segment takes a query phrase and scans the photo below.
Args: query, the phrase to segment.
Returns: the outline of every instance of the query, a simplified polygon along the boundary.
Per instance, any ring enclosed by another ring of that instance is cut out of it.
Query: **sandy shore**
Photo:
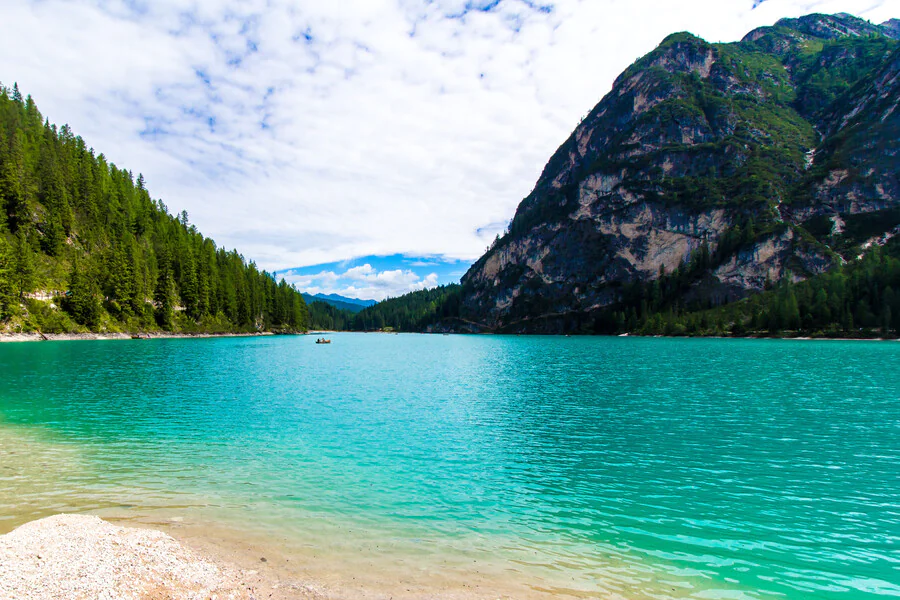
[[[321,573],[284,556],[267,551],[253,540],[220,539],[214,531],[204,530],[201,538],[183,530],[176,538],[155,528],[118,526],[92,515],[60,514],[27,523],[0,537],[0,598],[22,600],[216,600],[462,600],[546,599],[559,593],[576,598],[599,597],[571,590],[497,586],[495,581],[486,580],[476,567],[465,577],[465,583],[433,573],[418,573],[410,566],[407,573],[387,573],[372,564],[371,571]],[[618,594],[608,594],[604,598],[623,600]],[[422,574],[428,583],[423,585]]]
[[[93,340],[132,340],[132,333],[108,333],[104,334],[90,333],[73,333],[51,334],[29,333],[0,333],[0,342],[72,341]],[[151,339],[182,339],[225,337],[254,337],[276,335],[270,332],[252,333],[202,334],[183,334],[158,332],[140,334],[142,338]]]
[[[81,515],[58,515],[29,523],[0,538],[0,597],[33,600],[50,600],[60,598],[83,599],[187,600],[215,598],[243,599],[259,597],[255,573],[226,567],[199,555],[162,532],[119,527],[93,516]]]

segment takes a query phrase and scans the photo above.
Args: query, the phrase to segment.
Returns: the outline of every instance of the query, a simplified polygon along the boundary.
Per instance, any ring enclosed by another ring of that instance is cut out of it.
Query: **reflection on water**
[[[346,335],[324,348],[305,337],[100,343],[81,342],[0,346],[1,475],[17,491],[0,493],[1,528],[71,507],[124,514],[176,514],[250,529],[289,548],[326,554],[338,561],[363,563],[376,554],[385,566],[436,572],[478,568],[518,578],[538,589],[620,593],[630,597],[861,598],[900,594],[900,498],[900,375],[897,344],[884,343],[574,338]]]

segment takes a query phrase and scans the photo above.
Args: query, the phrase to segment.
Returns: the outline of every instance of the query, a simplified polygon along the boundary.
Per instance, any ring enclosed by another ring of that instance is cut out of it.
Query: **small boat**
[[[331,340],[323,338],[320,338],[316,340],[316,344],[330,344],[331,342]]]

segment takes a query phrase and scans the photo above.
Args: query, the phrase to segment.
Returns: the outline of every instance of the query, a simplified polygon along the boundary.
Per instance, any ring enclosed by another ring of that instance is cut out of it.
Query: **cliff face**
[[[597,314],[622,302],[623,290],[684,269],[689,261],[704,258],[683,301],[709,305],[743,297],[788,274],[796,280],[827,271],[859,250],[859,245],[900,225],[897,148],[900,138],[900,52],[894,25],[877,26],[848,15],[813,15],[758,29],[735,44],[710,44],[688,33],[675,34],[629,68],[550,159],[531,194],[520,205],[508,231],[463,277],[463,317],[496,331],[560,331],[585,327]]]
[[[892,38],[896,40],[900,40],[900,19],[891,19],[883,23],[880,26],[885,35]]]

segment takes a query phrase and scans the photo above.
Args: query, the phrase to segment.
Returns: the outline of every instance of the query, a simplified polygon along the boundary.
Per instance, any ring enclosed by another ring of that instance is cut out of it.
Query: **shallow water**
[[[0,531],[53,512],[77,510],[135,515],[159,513],[232,525],[350,566],[377,557],[379,569],[433,573],[478,569],[554,593],[618,593],[631,597],[752,598],[869,598],[900,595],[900,347],[897,343],[339,334],[330,346],[316,346],[312,337],[0,344]]]

